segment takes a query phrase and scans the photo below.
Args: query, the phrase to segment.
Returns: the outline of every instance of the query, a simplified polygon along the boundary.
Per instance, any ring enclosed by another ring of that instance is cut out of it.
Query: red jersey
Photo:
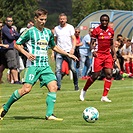
[[[80,42],[80,36],[76,37],[76,44],[79,44]]]
[[[101,25],[100,25],[94,29],[91,36],[93,39],[97,39],[98,43],[98,47],[97,52],[102,53],[110,53],[110,48],[111,40],[113,39],[114,35],[114,30],[110,27],[108,27],[106,31],[102,29],[101,30]]]

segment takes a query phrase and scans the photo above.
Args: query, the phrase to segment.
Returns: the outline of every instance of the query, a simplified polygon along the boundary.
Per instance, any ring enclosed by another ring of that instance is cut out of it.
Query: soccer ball
[[[98,120],[99,116],[99,113],[97,109],[93,107],[87,107],[83,112],[83,117],[86,122],[93,123]]]

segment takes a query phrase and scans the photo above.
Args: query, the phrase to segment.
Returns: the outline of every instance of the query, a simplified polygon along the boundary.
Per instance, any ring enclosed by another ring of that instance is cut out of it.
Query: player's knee
[[[50,87],[49,90],[51,92],[56,92],[58,87],[56,86],[58,85],[54,85]]]
[[[106,75],[106,79],[111,79],[112,78],[112,74],[110,73]]]
[[[99,74],[97,73],[93,73],[92,76],[93,81],[94,81],[98,78]]]
[[[23,93],[26,94],[30,92],[31,90],[31,85],[24,85],[23,88]]]

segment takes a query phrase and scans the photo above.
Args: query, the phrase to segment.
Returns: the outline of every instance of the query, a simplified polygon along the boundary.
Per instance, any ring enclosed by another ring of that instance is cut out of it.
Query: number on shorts
[[[34,75],[32,74],[29,75],[29,80],[33,80],[34,79]]]

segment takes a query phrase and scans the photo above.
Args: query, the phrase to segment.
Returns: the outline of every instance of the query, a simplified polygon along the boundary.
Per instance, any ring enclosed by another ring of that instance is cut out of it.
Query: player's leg
[[[105,77],[106,77],[104,83],[104,87],[103,94],[101,100],[102,101],[107,102],[111,102],[111,100],[109,100],[107,96],[108,96],[109,91],[112,84],[112,77],[113,63],[113,59],[111,54],[107,55],[106,56],[106,57],[104,61],[104,65]]]
[[[54,107],[56,100],[56,96],[57,88],[58,88],[57,86],[56,77],[50,67],[47,67],[47,69],[46,67],[44,71],[44,68],[42,68],[41,75],[39,79],[40,79],[40,81],[41,87],[45,85],[45,87],[46,85],[48,89],[48,93],[46,99],[46,103],[47,107],[46,112],[46,120],[58,120],[60,121],[64,119],[57,118],[57,117],[53,115],[54,113]]]
[[[85,96],[86,92],[88,89],[94,82],[98,77],[100,73],[101,72],[96,72],[95,74],[93,71],[92,76],[89,76],[85,84],[85,85],[81,91],[80,96],[80,100],[83,101],[84,101]]]
[[[112,77],[112,69],[105,69],[105,73],[106,77],[104,81],[104,87],[103,94],[101,100],[101,101],[110,102],[112,101],[108,99],[108,95],[110,88],[112,84],[112,79],[111,81]]]
[[[28,84],[24,84],[21,89],[17,90],[15,90],[7,102],[1,107],[0,112],[0,119],[2,120],[5,115],[8,111],[12,104],[18,100],[23,96],[31,91],[32,87],[32,85]]]
[[[92,62],[92,75],[88,77],[87,81],[86,81],[85,85],[81,91],[80,96],[80,100],[83,101],[84,101],[85,96],[86,92],[88,89],[94,82],[98,77],[102,68],[102,64],[101,66],[102,62],[102,60],[98,58],[93,57]],[[98,56],[100,56],[99,54]]]
[[[54,107],[56,100],[57,85],[56,81],[50,81],[52,82],[48,83],[47,88],[48,86],[49,91],[46,98],[46,103],[47,107],[46,114],[46,120],[57,120],[61,121],[64,119],[58,118],[55,116],[54,115]]]
[[[14,91],[10,98],[9,99],[6,104],[4,104],[2,108],[0,110],[0,119],[3,119],[4,116],[8,111],[11,105],[18,100],[23,96],[31,91],[32,87],[36,82],[37,81],[39,76],[40,76],[38,72],[37,73],[38,69],[39,68],[34,67],[30,67],[26,69],[24,79],[24,84],[21,89]]]

